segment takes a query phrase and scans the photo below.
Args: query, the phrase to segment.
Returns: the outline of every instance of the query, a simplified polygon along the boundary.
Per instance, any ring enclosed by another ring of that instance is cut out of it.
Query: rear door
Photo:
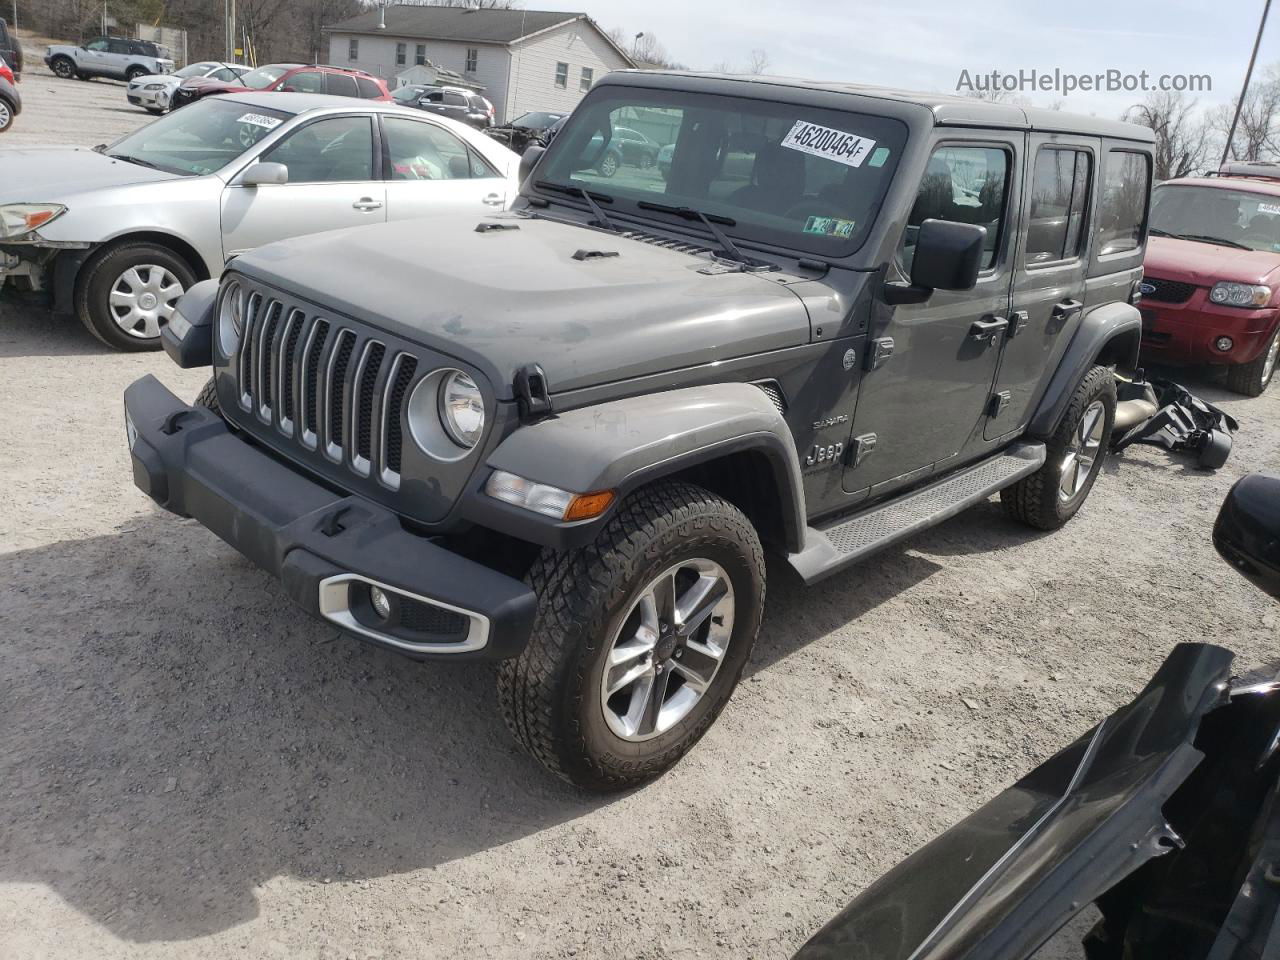
[[[326,73],[325,78],[326,94],[339,96],[357,98],[359,94],[356,79],[351,75],[336,73]]]
[[[997,439],[1025,426],[1082,318],[1091,226],[1088,220],[1092,205],[1100,147],[1098,139],[1055,134],[1031,133],[1026,161],[1028,189],[1024,206],[1023,227],[1016,255],[1010,324],[1001,336],[1001,355],[992,404],[984,430],[986,440]]]
[[[453,132],[430,120],[384,115],[381,119],[385,151],[388,219],[398,220],[430,216],[451,212],[471,212],[481,214],[502,209],[507,201],[508,181]]]
[[[251,187],[232,184],[224,188],[222,203],[223,252],[226,259],[273,241],[306,234],[386,221],[386,189],[381,177],[381,158],[376,141],[373,119],[367,114],[327,117],[301,125],[259,157],[259,161],[284,163],[290,171],[288,184]]]

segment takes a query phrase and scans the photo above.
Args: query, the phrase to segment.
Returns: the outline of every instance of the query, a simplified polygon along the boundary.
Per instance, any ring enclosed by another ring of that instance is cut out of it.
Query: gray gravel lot
[[[0,443],[5,451],[0,541],[0,957],[784,957],[878,874],[1131,697],[1177,640],[1216,640],[1238,650],[1242,668],[1275,661],[1277,610],[1215,557],[1208,538],[1217,506],[1238,475],[1280,464],[1280,388],[1257,400],[1236,399],[1202,376],[1188,382],[1240,418],[1236,450],[1226,469],[1206,474],[1159,450],[1136,447],[1108,465],[1084,511],[1061,533],[1040,536],[1007,521],[994,500],[808,591],[774,565],[766,621],[744,684],[700,747],[659,783],[616,799],[586,798],[552,780],[513,745],[498,715],[488,666],[455,664],[420,666],[349,640],[295,612],[276,583],[200,527],[163,514],[132,486],[121,420],[121,390],[148,371],[191,398],[205,377],[174,368],[164,356],[110,353],[77,325],[0,298]],[[29,107],[0,145],[100,142],[148,118],[125,107],[119,84],[58,82],[38,69],[22,85]]]

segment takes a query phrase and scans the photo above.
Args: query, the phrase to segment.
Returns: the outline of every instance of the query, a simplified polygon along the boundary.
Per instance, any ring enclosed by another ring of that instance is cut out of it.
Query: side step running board
[[[808,584],[817,581],[961,512],[1015,482],[1037,471],[1046,461],[1045,445],[1037,442],[1016,443],[1001,453],[963,469],[931,484],[853,516],[823,527],[806,529],[804,550],[789,556],[789,562]]]

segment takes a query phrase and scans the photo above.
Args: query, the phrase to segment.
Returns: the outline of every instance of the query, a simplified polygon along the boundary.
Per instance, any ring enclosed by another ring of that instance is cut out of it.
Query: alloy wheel
[[[150,264],[140,264],[124,271],[112,286],[109,298],[109,311],[114,322],[128,335],[141,339],[153,339],[159,336],[161,321],[169,321],[184,290],[183,285],[172,272],[161,266]]]
[[[1079,495],[1085,486],[1101,451],[1106,419],[1106,408],[1101,400],[1095,400],[1085,410],[1075,430],[1062,461],[1059,490],[1059,497],[1062,502],[1069,502]]]
[[[730,579],[722,566],[706,558],[686,559],[666,570],[644,588],[612,638],[601,679],[600,694],[604,717],[611,731],[621,739],[637,743],[657,737],[686,718],[707,693],[724,660],[733,629],[734,593]]]
[[[12,113],[6,102],[0,98],[0,131],[6,130],[12,121]]]

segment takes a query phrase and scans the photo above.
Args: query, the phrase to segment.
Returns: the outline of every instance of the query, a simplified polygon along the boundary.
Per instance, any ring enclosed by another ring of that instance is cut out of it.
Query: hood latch
[[[513,392],[517,400],[520,418],[523,423],[529,423],[554,414],[546,374],[539,364],[529,364],[517,370],[513,382]]]

